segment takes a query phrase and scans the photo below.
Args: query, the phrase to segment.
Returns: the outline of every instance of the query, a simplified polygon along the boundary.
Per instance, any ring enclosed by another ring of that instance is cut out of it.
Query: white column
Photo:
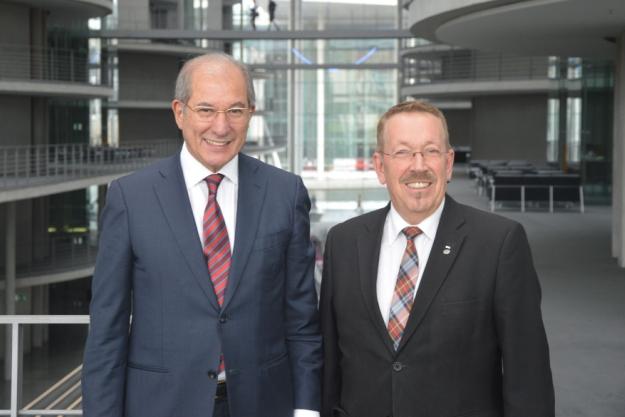
[[[300,173],[302,169],[302,147],[301,138],[296,138],[300,130],[302,117],[301,90],[303,87],[301,70],[293,69],[287,71],[288,95],[288,108],[287,112],[288,116],[287,135],[287,151],[289,159],[289,170],[296,173]],[[290,4],[289,15],[288,29],[292,31],[301,29],[301,0],[291,0]],[[294,48],[300,49],[301,41],[297,40],[288,40],[288,63],[292,64],[297,62],[290,49]]]
[[[625,267],[625,193],[624,189],[625,181],[625,81],[625,31],[619,37],[617,43],[617,52],[615,62],[614,111],[614,125],[612,193],[612,222],[613,226],[612,239],[612,254],[617,260],[620,267]]]
[[[316,129],[317,133],[316,146],[317,172],[318,177],[321,178],[325,175],[325,114],[325,70],[321,68],[317,70],[317,124]],[[319,38],[316,42],[316,55],[317,63],[321,64],[325,63],[324,54],[325,56],[325,41]],[[325,24],[323,14],[320,10],[318,18],[318,29],[321,33],[325,28]]]
[[[5,247],[5,257],[6,261],[5,270],[5,297],[6,315],[15,315],[16,276],[16,202],[10,202],[6,204],[6,216],[5,220],[6,224]],[[11,353],[12,331],[11,326],[6,325],[4,358],[5,366],[4,377],[6,381],[11,379]]]

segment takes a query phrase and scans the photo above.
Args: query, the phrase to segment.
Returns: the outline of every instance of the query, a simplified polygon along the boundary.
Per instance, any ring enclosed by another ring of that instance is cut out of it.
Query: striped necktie
[[[419,270],[419,264],[417,252],[415,247],[414,240],[422,231],[417,227],[406,227],[402,231],[407,240],[406,248],[402,258],[397,278],[390,311],[388,324],[387,328],[394,345],[395,351],[398,348],[414,301],[414,291],[416,286]]]
[[[223,178],[222,174],[212,174],[206,178],[209,191],[208,201],[206,207],[203,218],[203,251],[207,261],[208,269],[217,299],[220,306],[224,305],[223,304],[225,292],[227,286],[231,260],[230,246],[227,229],[218,203],[216,199],[216,195],[219,185]]]
[[[205,179],[208,186],[209,194],[207,203],[203,218],[203,251],[207,261],[208,270],[217,299],[220,307],[223,306],[225,291],[228,283],[228,279],[231,261],[231,255],[229,239],[227,229],[218,203],[216,197],[217,190],[223,178],[222,174],[212,174]],[[220,358],[218,371],[221,373],[225,369],[223,353],[221,353]]]

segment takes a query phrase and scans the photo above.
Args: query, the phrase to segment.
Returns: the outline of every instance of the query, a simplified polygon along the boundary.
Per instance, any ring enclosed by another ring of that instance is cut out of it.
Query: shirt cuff
[[[301,409],[295,409],[294,412],[294,417],[320,417],[320,413],[317,411]]]

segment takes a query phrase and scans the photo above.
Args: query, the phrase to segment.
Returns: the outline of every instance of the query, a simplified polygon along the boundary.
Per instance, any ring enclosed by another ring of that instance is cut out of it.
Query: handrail
[[[406,53],[401,57],[402,77],[402,86],[429,84],[437,82],[462,81],[530,79],[541,79],[557,78],[549,72],[550,65],[558,65],[546,57],[520,57],[507,54],[482,52],[478,54],[465,50],[450,50],[445,52],[427,53]]]
[[[10,408],[7,410],[0,410],[0,416],[18,417],[23,416],[40,415],[44,416],[53,415],[82,415],[82,410],[64,409],[44,410],[19,408],[22,383],[21,373],[22,353],[22,330],[21,326],[27,324],[89,324],[89,316],[85,315],[6,315],[0,317],[0,324],[5,324],[10,326],[10,331],[7,332],[7,345],[6,353],[11,352],[11,367]]]
[[[47,238],[36,240],[16,246],[16,253],[26,253],[30,252],[38,254],[38,256],[32,256],[28,262],[22,262],[18,263],[16,271],[17,284],[19,289],[21,281],[37,275],[47,274],[87,267],[94,265],[97,252],[97,240],[88,233],[59,233],[57,234],[50,234]],[[6,271],[0,270],[0,278],[4,277]],[[4,286],[4,282],[0,282],[0,291]]]
[[[93,176],[112,174],[120,170],[127,171],[140,168],[155,160],[171,155],[179,149],[180,143],[176,140],[160,140],[162,141],[136,142],[117,147],[99,146],[93,146],[86,144],[70,144],[23,146],[6,146],[0,147],[0,189],[22,188],[33,184],[52,183],[60,179],[83,178]]]
[[[610,69],[613,64],[608,61],[586,63],[577,58],[562,59],[557,57],[531,56],[518,56],[509,54],[481,52],[463,49],[451,49],[436,51],[421,51],[417,50],[404,52],[401,57],[402,85],[406,86],[458,81],[549,80],[559,80],[580,81],[589,86],[608,86],[613,84],[613,75]]]
[[[87,49],[47,48],[34,48],[30,46],[0,43],[0,79],[30,80],[72,82],[99,85],[111,85],[107,80],[97,82],[89,77],[89,70],[98,66],[97,62],[91,62]]]

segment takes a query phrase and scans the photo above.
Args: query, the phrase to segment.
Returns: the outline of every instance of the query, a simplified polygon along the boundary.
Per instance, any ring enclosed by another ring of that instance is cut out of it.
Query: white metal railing
[[[6,315],[0,317],[0,324],[8,325],[5,354],[10,353],[10,362],[5,359],[5,364],[10,364],[10,402],[9,409],[0,409],[0,416],[20,417],[21,416],[34,416],[38,415],[45,416],[67,416],[82,415],[82,410],[70,409],[33,409],[27,406],[20,409],[22,384],[22,335],[23,331],[22,326],[29,324],[89,324],[89,316],[85,315]]]
[[[531,57],[497,53],[479,52],[463,49],[451,49],[446,51],[426,52],[413,51],[403,54],[401,60],[402,82],[404,86],[456,81],[525,80],[581,80],[589,87],[609,86],[613,85],[613,76],[612,63],[608,61],[594,61],[590,63],[585,63],[576,58],[563,59],[555,57]]]
[[[164,139],[154,141],[138,142],[130,142],[119,147],[95,146],[84,144],[70,144],[23,146],[8,146],[0,147],[0,192],[32,186],[47,185],[86,178],[130,172],[148,165],[156,160],[172,155],[180,150],[181,142],[177,139]],[[285,150],[285,145],[258,145],[258,142],[248,141],[242,152],[257,157],[273,155]]]
[[[402,57],[402,82],[404,86],[411,85],[428,84],[437,82],[458,81],[504,80],[513,80],[546,79],[550,78],[549,70],[550,62],[548,57],[522,57],[496,53],[481,53],[477,54],[467,50],[451,50],[434,54],[419,54],[418,52],[406,54]]]
[[[89,83],[89,68],[97,68],[97,62],[91,63],[87,49],[47,48],[38,48],[27,45],[21,45],[0,43],[0,79],[34,80]],[[105,81],[96,84],[101,85],[109,84]]]
[[[71,144],[20,146],[8,146],[0,147],[0,190],[25,187],[33,184],[52,183],[69,180],[73,178],[82,178],[110,174],[138,169],[156,160],[173,154],[181,147],[178,140],[166,140],[143,142],[135,142],[118,147],[98,146],[91,146],[87,144]]]

